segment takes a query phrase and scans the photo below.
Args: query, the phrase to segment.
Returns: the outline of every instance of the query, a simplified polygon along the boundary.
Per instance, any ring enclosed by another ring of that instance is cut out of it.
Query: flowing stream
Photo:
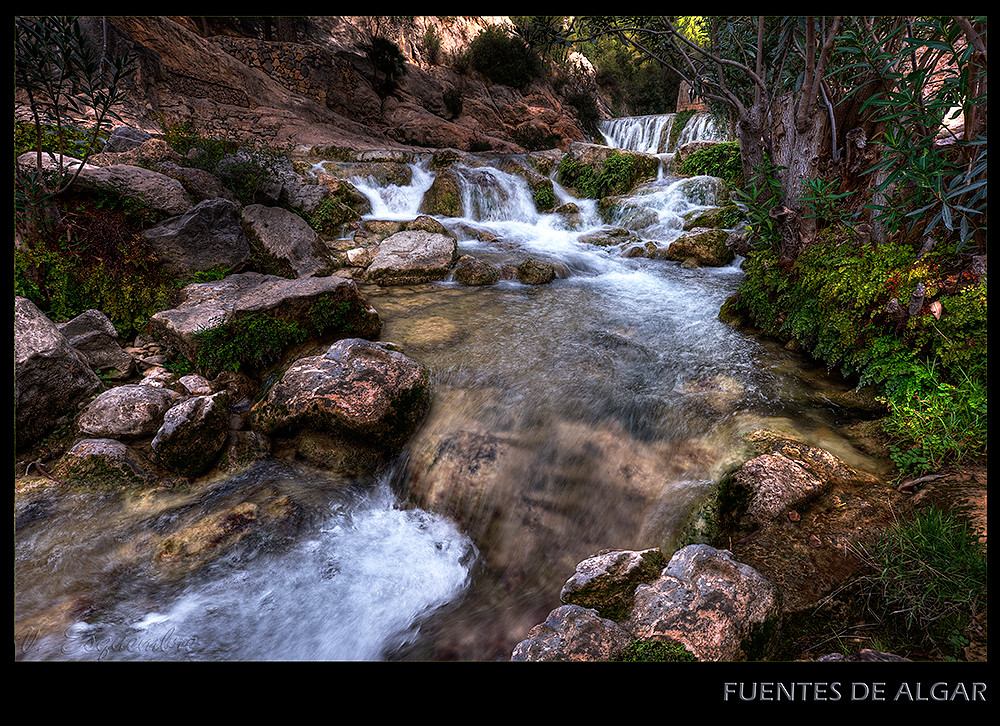
[[[378,291],[368,298],[384,318],[383,336],[434,371],[435,403],[407,456],[377,481],[363,486],[328,480],[321,475],[270,462],[188,494],[153,493],[133,499],[81,492],[55,499],[41,493],[17,512],[15,656],[22,659],[115,660],[491,660],[508,658],[514,645],[558,603],[559,590],[578,562],[604,548],[670,547],[684,517],[740,453],[740,435],[766,419],[843,450],[831,421],[836,412],[791,354],[744,336],[717,320],[718,308],[740,283],[740,267],[686,269],[669,261],[624,257],[621,249],[582,243],[585,232],[608,227],[592,201],[573,199],[556,185],[560,200],[579,204],[578,216],[538,213],[524,180],[491,167],[462,168],[464,215],[440,220],[458,235],[461,251],[496,264],[516,264],[528,256],[557,265],[559,278],[537,287],[510,281],[475,289],[447,282]],[[135,550],[181,519],[193,522],[240,501],[252,501],[265,512],[291,500],[299,513],[294,525],[244,540],[224,557],[192,573],[163,578],[138,559]],[[714,204],[707,179],[674,179],[666,172],[625,206],[643,213],[639,236],[663,248],[682,232],[684,213]],[[413,219],[434,174],[415,163],[411,183],[402,186],[352,180],[373,202],[373,219]],[[652,142],[674,119],[646,117],[607,125],[608,144],[671,154]]]

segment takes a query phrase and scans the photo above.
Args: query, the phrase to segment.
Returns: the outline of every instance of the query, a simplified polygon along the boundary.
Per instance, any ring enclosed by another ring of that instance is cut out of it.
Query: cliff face
[[[587,139],[574,107],[566,103],[547,81],[539,80],[522,91],[492,84],[471,71],[460,72],[447,64],[487,25],[505,21],[497,17],[399,17],[383,18],[332,16],[285,18],[210,18],[146,16],[142,17],[90,17],[86,22],[95,36],[106,38],[109,48],[132,52],[140,61],[133,103],[122,115],[125,122],[157,133],[165,125],[190,122],[200,129],[247,135],[280,145],[304,146],[334,144],[357,148],[416,147],[492,150],[515,153],[536,148],[567,147],[570,142]],[[374,32],[396,43],[406,60],[405,71],[393,92],[378,94],[374,68],[360,47]],[[593,88],[593,72],[583,66],[563,88]],[[456,111],[455,99],[461,99],[461,111]]]

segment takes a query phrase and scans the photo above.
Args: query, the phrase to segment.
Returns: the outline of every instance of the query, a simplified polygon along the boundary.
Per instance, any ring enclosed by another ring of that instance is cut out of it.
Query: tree
[[[97,140],[112,119],[118,118],[115,109],[124,100],[133,66],[132,60],[124,55],[108,56],[86,36],[77,18],[64,16],[17,16],[15,22],[15,99],[22,98],[32,122],[34,164],[30,167],[15,165],[16,190],[29,211],[38,212],[47,201],[66,192],[79,175]],[[81,138],[76,124],[86,116],[90,116]]]
[[[816,221],[807,213],[808,182],[818,176],[823,158],[841,164],[848,134],[859,131],[881,151],[880,164],[866,171],[875,174],[876,197],[871,218],[876,236],[898,229],[893,197],[905,185],[917,183],[924,194],[910,199],[905,213],[912,222],[929,215],[964,239],[984,232],[986,188],[986,18],[838,17],[806,16],[716,16],[684,19],[667,16],[589,16],[577,19],[581,38],[613,35],[674,71],[717,113],[729,117],[739,139],[745,180],[758,194],[755,200],[773,219],[778,253],[787,260],[814,234]],[[961,153],[942,152],[933,145],[938,134],[946,127],[945,108],[963,107],[968,129],[959,142]]]

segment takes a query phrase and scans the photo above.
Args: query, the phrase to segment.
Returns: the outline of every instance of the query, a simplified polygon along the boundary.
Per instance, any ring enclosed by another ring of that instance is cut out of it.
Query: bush
[[[599,199],[609,195],[622,194],[629,192],[643,179],[655,174],[655,170],[645,164],[642,157],[615,151],[608,156],[599,170],[576,162],[564,155],[559,166],[559,180],[564,186],[575,188],[580,195],[589,198]]]
[[[874,572],[863,580],[866,608],[880,620],[887,634],[920,648],[931,648],[948,657],[955,657],[964,643],[964,633],[971,620],[986,609],[987,597],[986,587],[987,565],[986,553],[966,524],[950,513],[933,508],[920,512],[912,521],[897,526],[883,534],[877,543],[862,549],[861,554]]]
[[[743,184],[742,164],[738,142],[725,142],[716,144],[691,154],[682,162],[680,171],[685,174],[694,176],[699,175],[707,175],[724,179],[731,188],[741,188]]]
[[[542,65],[540,60],[521,39],[510,35],[500,27],[491,27],[484,30],[473,40],[468,49],[468,62],[473,69],[483,74],[494,83],[510,86],[521,90],[542,74]]]

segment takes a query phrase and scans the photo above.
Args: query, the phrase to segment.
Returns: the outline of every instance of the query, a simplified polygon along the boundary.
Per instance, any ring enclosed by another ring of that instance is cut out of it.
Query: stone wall
[[[259,69],[289,90],[299,95],[314,99],[326,106],[329,74],[331,67],[331,57],[318,49],[295,43],[218,36],[211,39],[227,53],[249,67]]]
[[[680,112],[690,110],[701,112],[707,111],[707,106],[702,100],[696,97],[692,98],[689,84],[682,79],[678,92],[676,112]]]

